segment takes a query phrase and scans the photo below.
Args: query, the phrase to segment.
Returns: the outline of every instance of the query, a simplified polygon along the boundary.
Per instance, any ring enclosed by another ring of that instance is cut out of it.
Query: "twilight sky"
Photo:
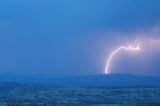
[[[121,45],[124,45],[133,42],[135,39],[140,38],[142,43],[141,47],[144,48],[138,53],[122,52],[116,56],[112,62],[111,72],[116,73],[131,73],[139,75],[160,75],[160,44],[158,40],[160,35],[160,0],[0,0],[0,73],[12,73],[35,74],[49,74],[54,76],[65,75],[74,75],[97,74],[104,73],[107,58],[112,51],[114,49]]]

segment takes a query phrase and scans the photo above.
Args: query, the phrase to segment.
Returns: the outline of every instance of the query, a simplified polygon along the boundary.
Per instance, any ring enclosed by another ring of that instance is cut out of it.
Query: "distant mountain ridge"
[[[106,74],[108,75],[104,74],[99,74],[97,75],[83,76],[77,77],[73,77],[57,79],[54,82],[54,84],[58,84],[66,86],[74,86],[91,87],[102,87],[119,86],[160,86],[160,77],[144,76],[138,76],[130,74]]]
[[[138,76],[130,74],[122,74],[119,73],[115,74],[98,74],[94,75],[78,76],[70,77],[56,78],[44,76],[37,76],[31,75],[33,76],[25,75],[14,75],[12,74],[4,75],[5,74],[1,75],[0,73],[0,82],[10,82],[27,83],[45,84],[47,84],[56,86],[60,86],[77,87],[104,87],[121,86],[160,86],[160,77],[148,76]]]

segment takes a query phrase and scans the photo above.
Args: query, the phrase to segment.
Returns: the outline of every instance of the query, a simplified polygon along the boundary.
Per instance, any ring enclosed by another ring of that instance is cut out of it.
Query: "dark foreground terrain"
[[[160,87],[110,87],[106,88],[102,87],[82,87],[84,88],[76,87],[65,87],[45,86],[30,84],[9,83],[0,83],[0,106],[160,106]]]

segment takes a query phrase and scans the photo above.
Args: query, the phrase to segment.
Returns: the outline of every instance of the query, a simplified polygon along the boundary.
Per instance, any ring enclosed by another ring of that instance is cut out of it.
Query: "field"
[[[63,87],[47,86],[28,84],[8,83],[1,83],[0,86],[0,106],[160,106],[160,87],[116,87],[104,88],[100,87],[92,88],[80,88]]]

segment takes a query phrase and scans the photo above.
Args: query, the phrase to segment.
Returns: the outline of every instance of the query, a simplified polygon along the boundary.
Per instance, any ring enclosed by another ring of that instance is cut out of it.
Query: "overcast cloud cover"
[[[105,66],[107,57],[112,50],[118,46],[134,40],[138,37],[141,39],[149,39],[142,42],[150,42],[150,38],[159,39],[160,9],[160,0],[1,0],[0,3],[0,73],[10,72],[9,73],[37,74],[64,75],[73,75],[96,74],[104,73]],[[145,50],[138,54],[123,53],[115,58],[112,68],[112,72],[121,72],[145,75],[160,75],[160,59],[158,47],[146,50],[144,46]],[[147,52],[152,51],[154,52]]]

